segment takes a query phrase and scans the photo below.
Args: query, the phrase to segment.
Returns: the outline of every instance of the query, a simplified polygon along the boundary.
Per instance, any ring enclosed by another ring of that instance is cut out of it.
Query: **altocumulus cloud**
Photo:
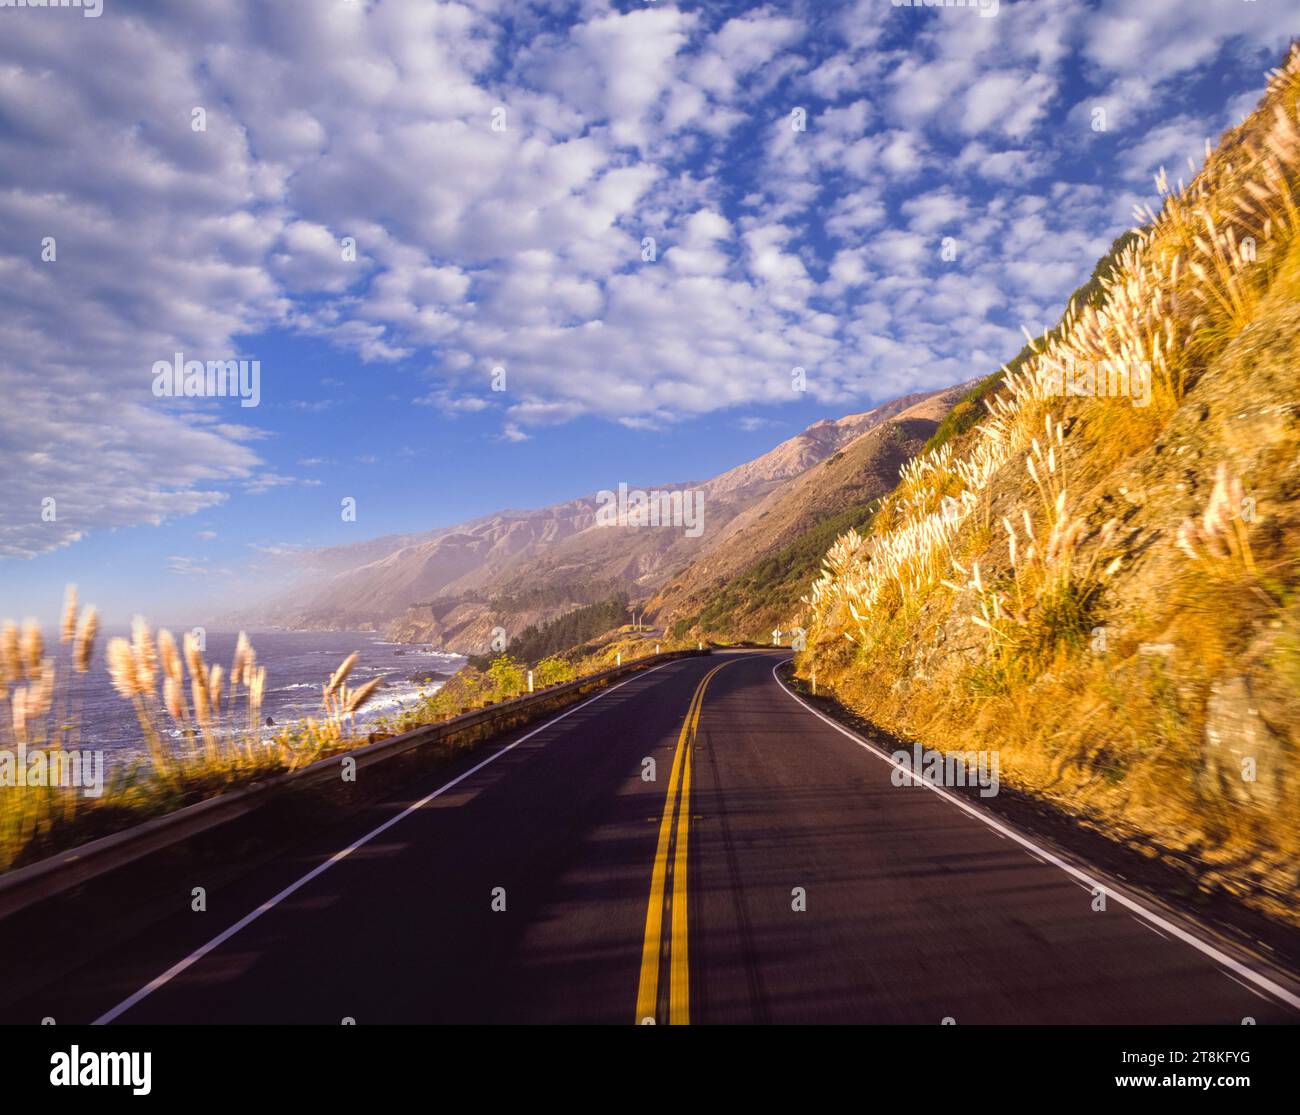
[[[0,389],[5,498],[0,510],[0,553],[28,557],[98,529],[161,521],[286,483],[253,448],[260,435],[208,400],[155,400],[147,369],[177,352],[209,359],[236,359],[268,329],[323,339],[366,361],[412,366],[408,397],[454,413],[499,408],[502,438],[593,413],[636,430],[723,408],[789,402],[792,366],[808,368],[808,390],[829,406],[982,375],[1016,349],[1019,323],[1042,327],[1145,195],[1153,158],[1172,159],[1232,121],[1161,99],[1173,83],[1231,61],[1234,93],[1262,84],[1262,66],[1300,23],[1292,5],[1055,0],[1002,4],[999,15],[897,8],[887,1],[731,7],[506,2],[261,4],[236,0],[109,1],[101,18],[38,8],[0,10]],[[1113,100],[1127,135],[1106,147],[1086,129],[1090,103]],[[491,396],[486,379],[494,365],[509,367],[510,393]],[[58,499],[57,519],[41,520],[44,498]],[[806,111],[806,131],[791,128],[792,110]],[[956,260],[940,259],[945,236],[957,246]],[[58,259],[42,260],[42,245],[52,236]]]

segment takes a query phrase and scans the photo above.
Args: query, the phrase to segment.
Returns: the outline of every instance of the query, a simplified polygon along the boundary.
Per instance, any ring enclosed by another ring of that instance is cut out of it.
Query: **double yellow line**
[[[676,747],[659,834],[648,905],[635,1022],[658,1021],[660,972],[663,949],[663,927],[666,885],[670,851],[673,865],[669,949],[668,1021],[672,1024],[689,1024],[689,984],[687,874],[690,810],[691,756],[706,687],[716,673],[730,663],[722,663],[707,674],[696,688],[685,717]]]

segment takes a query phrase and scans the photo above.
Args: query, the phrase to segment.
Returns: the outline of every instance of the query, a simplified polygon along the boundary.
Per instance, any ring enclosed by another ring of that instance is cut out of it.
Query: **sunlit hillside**
[[[1094,299],[1075,299],[1061,323],[988,401],[988,415],[972,430],[911,462],[865,533],[842,534],[803,603],[809,641],[797,670],[884,728],[941,748],[1000,748],[1005,781],[1063,806],[1086,822],[1185,867],[1203,888],[1225,888],[1294,921],[1300,876],[1300,790],[1291,758],[1300,742],[1300,298],[1300,128],[1300,51],[1293,49],[1255,114],[1223,138],[1187,186],[1160,178],[1161,212],[1145,214]]]

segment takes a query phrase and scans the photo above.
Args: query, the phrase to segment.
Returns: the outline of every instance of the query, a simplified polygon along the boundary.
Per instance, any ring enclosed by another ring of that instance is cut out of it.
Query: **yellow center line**
[[[648,903],[637,1005],[636,1021],[640,1023],[656,1019],[664,889],[676,791],[692,714],[700,692],[698,686],[692,698],[680,733],[671,773],[652,874],[650,898]]]
[[[674,851],[674,859],[670,961],[669,1019],[673,1025],[689,1024],[689,980],[687,902],[688,835],[691,812],[690,797],[693,746],[703,700],[703,684],[700,690],[701,699],[696,702],[689,740],[684,754],[681,797],[678,810],[676,843]]]
[[[709,672],[701,681],[691,699],[679,736],[669,781],[652,874],[637,999],[636,1022],[657,1021],[663,923],[663,912],[669,854],[676,815],[676,844],[673,850],[673,885],[669,982],[669,1021],[674,1024],[689,1023],[689,982],[687,900],[687,852],[690,812],[691,749],[698,726],[705,688],[713,675],[730,663],[722,663]]]

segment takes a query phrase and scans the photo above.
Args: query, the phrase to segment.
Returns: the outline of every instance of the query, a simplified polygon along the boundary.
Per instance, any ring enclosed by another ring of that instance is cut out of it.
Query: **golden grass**
[[[148,760],[113,771],[102,798],[86,798],[77,787],[47,786],[0,787],[0,870],[268,775],[291,770],[373,740],[521,695],[527,691],[527,669],[503,654],[486,673],[466,669],[441,688],[421,694],[414,706],[377,721],[363,737],[358,735],[357,718],[385,680],[378,677],[356,687],[347,684],[360,655],[349,654],[321,687],[321,714],[264,733],[261,712],[268,675],[246,633],[240,632],[229,669],[206,661],[202,647],[189,633],[179,642],[169,630],[154,631],[137,616],[129,638],[112,638],[105,649],[107,671],[115,692],[133,707]],[[88,672],[98,631],[97,611],[91,606],[78,613],[75,588],[69,588],[59,627],[60,660],[49,655],[37,623],[0,625],[0,739],[0,750],[22,746],[50,750],[77,748],[81,735],[81,715],[72,698],[71,674]],[[619,634],[571,660],[553,655],[534,666],[534,692],[600,672],[621,661],[626,664],[654,653],[656,640]],[[663,638],[660,649],[675,649]]]
[[[1191,186],[1170,194],[1163,170],[1156,183],[1166,196],[1164,207],[1121,253],[1096,305],[1070,306],[1061,327],[1042,349],[1029,337],[1035,355],[1017,371],[1006,370],[1006,391],[988,403],[990,413],[965,455],[955,456],[950,445],[908,463],[878,522],[886,525],[867,540],[850,531],[828,551],[824,572],[805,599],[817,628],[829,638],[864,639],[879,610],[892,611],[945,582],[955,540],[992,480],[1013,457],[1027,450],[1026,469],[1043,502],[1053,505],[1064,493],[1067,450],[1063,423],[1050,413],[1072,368],[1094,368],[1097,382],[1130,383],[1134,375],[1151,375],[1153,402],[1145,444],[1183,396],[1189,375],[1201,370],[1210,355],[1206,337],[1214,338],[1216,352],[1244,326],[1300,226],[1295,198],[1300,135],[1292,120],[1300,81],[1300,49],[1294,49],[1285,66],[1270,77],[1268,102],[1272,123],[1266,128],[1262,152],[1241,136],[1210,156]],[[1073,556],[1073,541],[1055,533],[1043,557],[1061,566]],[[1087,399],[1093,408],[1115,405],[1116,399]]]
[[[803,602],[810,641],[798,667],[887,728],[941,746],[1000,748],[1008,783],[1053,798],[1110,830],[1155,833],[1167,844],[1197,849],[1207,860],[1242,853],[1275,863],[1300,851],[1294,818],[1203,793],[1198,784],[1208,694],[1253,637],[1295,596],[1294,567],[1262,566],[1252,535],[1259,520],[1227,461],[1213,461],[1215,483],[1202,513],[1156,539],[1152,554],[1179,572],[1153,613],[1127,616],[1104,655],[1090,647],[1105,620],[1108,588],[1130,559],[1113,503],[1089,500],[1114,472],[1151,451],[1187,395],[1249,324],[1300,240],[1299,47],[1270,78],[1261,110],[1223,140],[1188,186],[1156,178],[1164,202],[1119,254],[1095,301],[1069,306],[1061,323],[1004,382],[984,421],[963,439],[908,463],[866,537],[852,531],[836,540]],[[1080,370],[1117,389],[1149,376],[1149,405],[1068,390]],[[1135,634],[1193,649],[1174,669]],[[952,615],[965,616],[972,638],[952,633]],[[940,632],[955,649],[933,643]]]
[[[99,816],[122,810],[135,815],[157,814],[261,776],[297,768],[331,752],[356,746],[356,717],[384,682],[378,677],[354,689],[345,683],[358,655],[349,656],[322,689],[323,714],[265,736],[261,727],[261,706],[268,676],[246,634],[240,633],[230,670],[205,661],[203,650],[191,633],[180,642],[165,628],[155,635],[145,620],[136,617],[129,638],[111,638],[106,648],[106,665],[113,689],[133,707],[149,761],[113,772],[101,798],[87,798],[77,786],[0,786],[0,868],[10,866],[33,848],[48,851],[67,842],[54,832],[57,828],[75,842],[77,833],[99,829]],[[82,713],[74,698],[71,674],[88,672],[98,631],[98,616],[93,606],[78,612],[75,586],[69,588],[59,627],[60,658],[47,652],[39,626],[30,620],[20,627],[10,619],[0,629],[0,730],[0,749],[16,756],[21,750],[53,752],[79,749]]]

